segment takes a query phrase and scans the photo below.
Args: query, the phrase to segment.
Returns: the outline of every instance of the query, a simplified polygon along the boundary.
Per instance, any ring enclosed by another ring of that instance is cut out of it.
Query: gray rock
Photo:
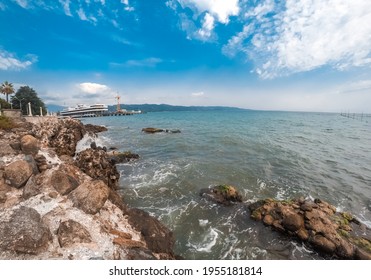
[[[39,194],[41,191],[41,186],[38,185],[36,179],[34,175],[30,177],[25,186],[23,189],[23,192],[22,197],[27,200],[29,198]]]
[[[50,230],[48,228],[42,221],[39,213],[34,209],[23,206],[14,211],[10,217],[9,221],[0,221],[0,249],[5,250],[12,251],[17,253],[36,254],[46,250],[51,236]]]

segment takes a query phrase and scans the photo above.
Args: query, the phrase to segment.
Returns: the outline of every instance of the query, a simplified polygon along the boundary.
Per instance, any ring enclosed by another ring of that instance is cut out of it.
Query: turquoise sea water
[[[140,208],[157,217],[173,231],[177,240],[175,248],[176,253],[188,259],[321,259],[308,248],[285,238],[248,218],[249,212],[242,206],[223,207],[206,201],[199,196],[200,189],[220,184],[230,184],[236,186],[247,202],[268,198],[287,199],[300,196],[325,199],[342,211],[348,211],[371,227],[371,118],[368,122],[345,118],[337,114],[248,111],[219,111],[215,112],[163,112],[121,117],[85,118],[83,122],[108,126],[109,131],[100,134],[99,143],[108,147],[115,147],[123,151],[129,150],[140,155],[140,160],[117,166],[121,173],[120,190],[129,206]],[[179,134],[164,133],[151,135],[140,132],[143,127],[155,127],[169,129],[179,129],[183,132]]]

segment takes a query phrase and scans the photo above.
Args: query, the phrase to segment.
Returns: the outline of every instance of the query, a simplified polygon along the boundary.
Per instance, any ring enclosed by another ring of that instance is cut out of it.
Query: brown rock
[[[153,133],[157,133],[164,132],[164,130],[163,129],[148,127],[149,128],[144,128],[143,127],[142,132],[153,134]]]
[[[114,244],[125,247],[126,248],[144,248],[145,246],[146,245],[142,242],[133,240],[120,237],[115,237],[113,240],[113,244]]]
[[[108,232],[111,232],[109,233],[115,235],[124,239],[132,239],[132,235],[129,233],[124,232],[114,229],[112,229]]]
[[[118,189],[118,181],[120,176],[115,166],[111,162],[108,157],[107,153],[104,150],[98,149],[95,150],[90,148],[83,151],[77,155],[76,160],[76,164],[81,170],[94,179],[98,179],[103,181],[112,189]]]
[[[15,155],[16,153],[12,147],[5,141],[0,141],[0,148],[1,146],[0,153],[0,157],[12,155]]]
[[[79,223],[71,219],[60,223],[59,227],[57,231],[58,240],[61,247],[67,247],[72,245],[76,243],[89,243],[92,241],[91,236],[87,229]]]
[[[314,236],[309,240],[312,245],[318,250],[322,252],[327,254],[331,254],[335,252],[336,248],[335,244],[331,241],[325,237],[317,234],[317,235]]]
[[[31,165],[26,161],[22,160],[19,160],[12,163],[5,167],[4,172],[5,177],[6,181],[7,182],[12,186],[18,188],[19,188],[23,187],[31,176],[33,172]]]
[[[95,214],[100,211],[103,206],[108,198],[109,194],[109,189],[103,181],[99,180],[94,180],[96,181],[86,182],[82,184],[69,194],[68,198],[72,200],[74,206],[82,210],[88,214]]]
[[[73,190],[77,188],[79,184],[79,182],[73,177],[60,171],[57,170],[52,173],[51,178],[51,184],[61,195],[65,195],[69,193]]]
[[[31,135],[26,135],[21,138],[21,149],[24,154],[31,155],[35,155],[38,153],[39,149],[39,142],[36,138]]]
[[[307,230],[303,228],[302,228],[298,230],[297,235],[300,240],[307,241],[309,237],[309,234]]]
[[[264,224],[269,226],[273,224],[274,220],[274,218],[270,215],[268,214],[264,216],[263,222]]]
[[[47,249],[49,240],[51,239],[51,234],[49,230],[42,221],[38,212],[34,209],[22,206],[11,214],[9,221],[0,221],[0,248],[3,250],[14,251],[12,252],[31,254],[36,254]]]
[[[284,228],[292,232],[295,232],[304,227],[304,220],[302,216],[296,213],[290,213],[290,214],[284,217],[282,221],[282,224]]]
[[[153,217],[148,214],[148,213],[138,209],[129,209],[128,212],[128,220],[131,225],[137,230],[141,232],[146,242],[148,247],[152,252],[157,253],[166,253],[174,256],[173,252],[173,248],[175,241],[172,232],[167,228],[159,221]]]
[[[200,191],[200,195],[205,198],[220,204],[227,206],[231,205],[234,202],[242,202],[242,197],[238,192],[235,187],[228,185],[221,185],[210,188],[203,189]]]

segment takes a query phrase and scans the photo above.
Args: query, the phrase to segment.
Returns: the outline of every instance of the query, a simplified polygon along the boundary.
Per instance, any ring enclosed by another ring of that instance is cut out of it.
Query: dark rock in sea
[[[103,126],[96,125],[90,124],[86,124],[84,125],[87,132],[92,134],[96,134],[102,132],[107,131],[107,128]]]
[[[95,180],[90,182],[86,182],[82,184],[68,195],[68,198],[72,200],[74,206],[84,211],[85,213],[93,215],[100,211],[103,206],[108,198],[109,194],[109,189],[103,181],[99,180]]]
[[[67,247],[76,243],[88,243],[92,242],[91,236],[88,230],[83,226],[79,223],[73,220],[70,219],[68,220],[60,223],[59,227],[57,231],[58,241],[61,247]]]
[[[139,159],[139,155],[131,152],[130,151],[124,152],[118,152],[114,151],[109,153],[108,153],[110,161],[114,164],[123,163],[125,163],[134,160]]]
[[[69,193],[78,187],[79,183],[74,177],[67,174],[58,170],[57,170],[52,173],[50,181],[51,185],[53,186],[56,191],[62,195],[65,195]]]
[[[282,201],[271,199],[261,200],[249,205],[251,213],[251,218],[262,221],[265,225],[269,226],[278,231],[301,241],[309,245],[320,253],[331,258],[346,259],[371,259],[371,230],[361,223],[351,215],[347,213],[337,212],[334,206],[324,201],[317,199],[313,201],[301,199]]]
[[[35,155],[38,153],[40,146],[39,142],[36,138],[31,135],[26,135],[22,137],[20,143],[22,152],[27,155]]]
[[[11,216],[7,219],[2,217],[0,224],[0,248],[3,250],[14,251],[12,252],[31,254],[36,254],[47,249],[49,241],[51,238],[51,234],[47,226],[42,222],[40,214],[35,209],[22,206],[18,209],[14,210]]]
[[[182,132],[178,129],[169,130],[171,129],[166,129],[154,128],[150,127],[148,128],[143,128],[142,131],[143,132],[151,134],[163,132],[170,133],[180,133]]]
[[[214,202],[228,206],[235,202],[242,202],[242,197],[238,192],[235,187],[228,185],[220,185],[210,188],[206,188],[201,190],[200,193],[201,196]]]
[[[154,128],[150,127],[148,128],[144,128],[143,127],[142,132],[149,133],[154,134],[152,133],[157,133],[164,132],[164,130],[159,128]]]
[[[129,223],[137,230],[142,233],[148,247],[151,251],[157,254],[161,254],[161,258],[174,258],[173,247],[175,243],[174,237],[172,232],[158,220],[147,213],[139,209],[130,209],[127,211],[128,219]]]
[[[96,142],[93,141],[90,145],[90,148],[95,149],[97,149],[97,145]]]
[[[4,168],[4,175],[7,183],[12,186],[16,188],[20,188],[24,186],[33,173],[33,171],[32,167],[27,161],[23,160],[19,160],[10,164]]]
[[[113,189],[117,189],[118,187],[119,174],[114,164],[113,165],[107,154],[104,150],[96,149],[96,150],[89,148],[79,153],[76,158],[76,164],[81,170],[94,179],[98,179],[104,181],[109,187]]]

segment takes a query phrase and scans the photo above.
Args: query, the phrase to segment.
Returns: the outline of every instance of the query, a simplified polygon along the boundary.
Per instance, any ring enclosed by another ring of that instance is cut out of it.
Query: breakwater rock
[[[113,161],[104,149],[100,148],[93,149],[89,148],[76,154],[76,144],[88,133],[97,133],[104,130],[104,128],[85,126],[78,120],[49,118],[42,125],[20,122],[16,128],[8,131],[0,130],[0,143],[5,146],[0,155],[0,259],[175,259],[173,251],[174,238],[171,232],[160,222],[143,211],[129,208],[117,192],[119,175]]]
[[[256,220],[261,221],[267,226],[286,235],[309,245],[317,251],[329,257],[341,259],[371,259],[371,230],[350,214],[342,212],[337,212],[334,206],[320,199],[310,200],[301,198],[284,201],[269,199],[262,200],[251,204],[249,208],[251,212],[251,217]]]

